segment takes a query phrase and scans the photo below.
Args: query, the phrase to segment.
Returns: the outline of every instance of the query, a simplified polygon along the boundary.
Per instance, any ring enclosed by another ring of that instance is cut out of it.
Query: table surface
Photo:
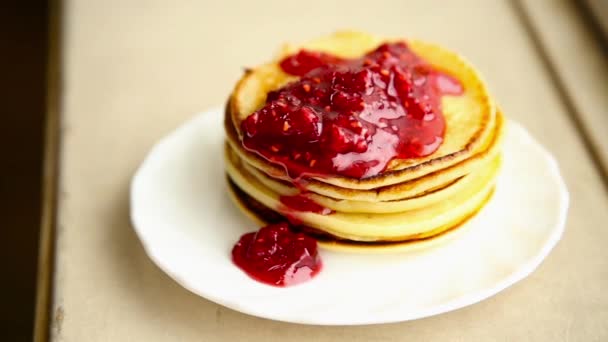
[[[394,341],[407,340],[473,341],[490,340],[539,341],[608,341],[608,210],[608,114],[608,62],[576,6],[566,0],[517,2],[494,0],[427,1],[363,1],[333,2],[317,0],[302,2],[274,1],[99,1],[67,0],[62,4],[60,109],[58,115],[58,159],[46,161],[57,164],[56,205],[49,205],[54,251],[49,331],[51,341],[338,341]],[[344,28],[355,28],[386,35],[416,37],[440,43],[465,55],[483,74],[505,114],[526,126],[557,158],[572,196],[565,237],[533,275],[488,300],[456,311],[416,321],[385,325],[350,327],[319,327],[281,323],[248,316],[216,305],[181,288],[150,261],[132,229],[129,218],[128,192],[131,176],[154,143],[189,118],[208,107],[222,104],[245,67],[255,65],[270,57],[281,42],[300,41]]]

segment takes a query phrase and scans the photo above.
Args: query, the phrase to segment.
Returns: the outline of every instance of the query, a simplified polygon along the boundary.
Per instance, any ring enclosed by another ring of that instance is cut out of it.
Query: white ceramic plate
[[[550,252],[563,233],[568,204],[568,193],[555,161],[520,125],[509,121],[504,148],[504,163],[494,197],[478,216],[467,223],[468,227],[463,234],[439,248],[408,253],[381,255],[358,255],[321,250],[325,269],[310,282],[288,288],[276,288],[256,282],[232,264],[230,254],[233,245],[243,233],[259,228],[233,205],[228,196],[222,158],[223,137],[222,110],[215,109],[199,115],[159,142],[150,153],[135,175],[131,186],[131,216],[135,229],[151,259],[182,286],[199,295],[227,307],[249,314],[276,320],[308,324],[331,325],[351,325],[383,323],[410,320],[446,312],[472,304],[491,296],[530,274]]]

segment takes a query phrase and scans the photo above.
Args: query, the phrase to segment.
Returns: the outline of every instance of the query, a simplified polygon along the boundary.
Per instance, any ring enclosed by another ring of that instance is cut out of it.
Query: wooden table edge
[[[49,5],[48,20],[48,36],[46,81],[47,89],[46,106],[47,110],[44,131],[44,155],[42,175],[41,221],[38,252],[38,262],[34,326],[34,341],[41,342],[49,340],[53,282],[54,256],[58,188],[60,125],[61,61],[61,41],[62,5],[60,0],[51,0]]]

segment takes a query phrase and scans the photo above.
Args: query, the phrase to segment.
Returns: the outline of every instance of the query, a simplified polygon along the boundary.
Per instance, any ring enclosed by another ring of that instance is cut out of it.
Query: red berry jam
[[[286,207],[287,211],[311,212],[323,215],[328,215],[333,212],[331,209],[324,207],[302,194],[291,196],[280,196],[280,202]]]
[[[255,232],[244,234],[232,249],[232,258],[234,263],[251,277],[256,280],[274,286],[289,286],[308,281],[321,270],[322,264],[318,253],[316,240],[304,234],[291,231],[287,223],[279,223],[266,226]]]
[[[359,59],[343,59],[327,54],[303,50],[281,61],[280,66],[287,73],[301,78],[267,94],[266,104],[242,122],[243,144],[246,149],[258,153],[270,162],[284,167],[290,177],[296,179],[306,176],[321,176],[340,175],[360,179],[374,176],[384,171],[391,160],[424,157],[436,151],[443,141],[445,122],[441,109],[441,95],[460,95],[464,89],[457,80],[436,70],[410,50],[405,43],[399,42],[382,45]]]

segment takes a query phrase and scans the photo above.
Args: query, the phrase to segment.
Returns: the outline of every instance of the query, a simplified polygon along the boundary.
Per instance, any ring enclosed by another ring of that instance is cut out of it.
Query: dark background
[[[38,238],[40,223],[40,207],[44,120],[46,111],[47,27],[48,20],[47,15],[49,5],[47,1],[3,1],[0,5],[0,228],[3,243],[0,248],[0,301],[0,341],[31,341],[33,336]]]

